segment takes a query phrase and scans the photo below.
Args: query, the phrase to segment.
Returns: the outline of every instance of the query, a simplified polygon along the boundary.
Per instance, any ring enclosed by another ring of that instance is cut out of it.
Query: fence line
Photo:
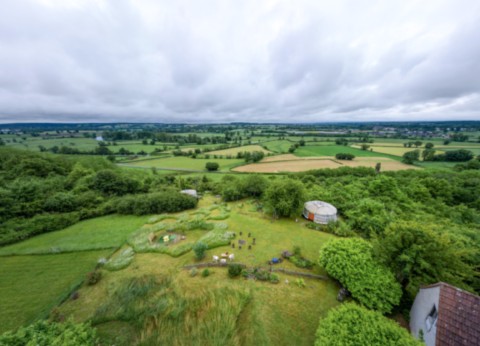
[[[317,279],[324,280],[328,280],[327,276],[316,274],[304,272],[300,272],[286,269],[285,268],[277,267],[270,266],[267,270],[274,272],[280,272],[288,275],[299,276]],[[235,264],[239,265],[243,268],[247,268],[246,264],[241,263],[231,262],[226,263],[212,262],[205,262],[201,263],[188,265],[183,266],[184,269],[201,268],[210,267],[226,267],[230,264]]]

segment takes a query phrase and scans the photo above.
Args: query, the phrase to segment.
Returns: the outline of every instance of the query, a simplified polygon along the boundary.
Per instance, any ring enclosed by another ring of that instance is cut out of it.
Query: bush
[[[219,164],[215,162],[207,162],[205,166],[205,168],[209,171],[217,171],[219,168]]]
[[[196,267],[193,267],[190,271],[189,273],[191,277],[195,277],[198,273],[198,271]]]
[[[336,159],[343,160],[353,160],[355,157],[355,155],[347,153],[338,153],[335,155]]]
[[[300,256],[295,255],[290,257],[289,256],[289,260],[296,266],[300,268],[305,268],[309,269],[313,268],[314,264],[315,263],[305,258]]]
[[[302,288],[306,287],[305,280],[302,278],[297,278],[295,281],[295,283],[298,287]]]
[[[98,341],[96,337],[96,331],[90,325],[85,323],[77,324],[70,320],[64,323],[58,323],[41,320],[29,326],[21,328],[14,332],[6,332],[0,336],[0,345],[34,345],[39,346],[62,345],[76,346],[93,345],[97,345]]]
[[[205,256],[205,252],[208,248],[208,246],[206,243],[199,241],[193,245],[193,250],[195,254],[195,258],[198,260],[202,260]]]
[[[233,278],[239,276],[242,272],[243,267],[239,264],[229,264],[228,267],[228,274],[230,278]]]
[[[316,334],[316,339],[315,346],[334,345],[354,345],[359,346],[382,345],[394,345],[417,346],[424,345],[419,341],[415,340],[408,332],[393,321],[383,316],[377,312],[368,310],[353,303],[345,303],[334,309],[330,310],[325,318],[321,319]]]
[[[329,241],[320,251],[320,255],[319,264],[324,267],[328,274],[339,281],[347,289],[351,292],[353,298],[357,299],[360,303],[371,309],[375,309],[384,313],[390,312],[394,306],[399,304],[402,293],[401,287],[396,281],[394,275],[388,269],[373,258],[373,250],[371,245],[367,241],[357,238],[348,238],[344,239],[337,239]]]
[[[209,269],[207,268],[203,270],[201,274],[203,278],[204,277],[207,277],[211,274]]]
[[[101,272],[99,271],[88,272],[86,279],[86,283],[91,286],[97,284],[100,280],[102,276]]]

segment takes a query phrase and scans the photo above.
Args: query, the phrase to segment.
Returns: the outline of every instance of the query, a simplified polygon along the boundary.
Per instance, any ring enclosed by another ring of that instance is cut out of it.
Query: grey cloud
[[[260,121],[332,121],[375,120],[478,119],[480,102],[480,2],[473,0],[414,1],[409,0],[372,3],[366,0],[346,0],[333,2],[301,1],[296,2],[220,1],[85,0],[18,0],[0,6],[0,122],[35,121],[154,121],[185,122]]]

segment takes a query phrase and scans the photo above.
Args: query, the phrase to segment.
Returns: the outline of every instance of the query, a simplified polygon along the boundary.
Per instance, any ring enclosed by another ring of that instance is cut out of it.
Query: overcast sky
[[[65,122],[219,122],[242,121],[265,122],[297,122],[399,120],[480,120],[480,0],[345,0],[280,1],[258,0],[190,0],[0,0],[0,122],[60,121]]]

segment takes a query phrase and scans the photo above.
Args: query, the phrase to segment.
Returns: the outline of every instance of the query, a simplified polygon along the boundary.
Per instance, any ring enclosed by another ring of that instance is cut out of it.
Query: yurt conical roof
[[[315,200],[317,201],[310,201],[305,203],[304,207],[310,212],[317,215],[336,215],[337,211],[337,210],[334,206],[329,203],[321,201]]]

